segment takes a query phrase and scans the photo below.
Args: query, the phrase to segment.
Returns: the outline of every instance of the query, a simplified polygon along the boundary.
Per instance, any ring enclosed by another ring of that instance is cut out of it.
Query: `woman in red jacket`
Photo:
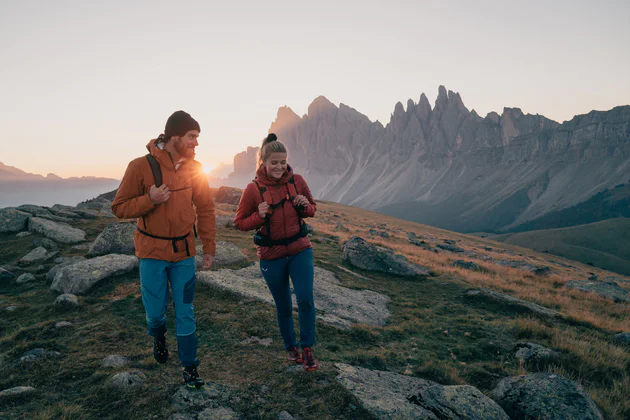
[[[237,228],[244,231],[259,229],[254,236],[254,241],[258,246],[257,254],[260,260],[261,271],[276,304],[278,323],[285,347],[289,353],[289,360],[304,365],[304,370],[311,371],[318,369],[318,363],[313,356],[312,347],[315,343],[315,308],[313,300],[313,289],[314,267],[312,248],[303,219],[314,216],[316,209],[315,202],[305,181],[300,175],[295,174],[287,162],[287,150],[285,145],[278,140],[275,134],[271,133],[264,139],[258,154],[258,165],[255,180],[247,185],[239,203],[234,224]],[[289,277],[292,281],[298,306],[301,354],[298,349],[292,313],[293,309]]]

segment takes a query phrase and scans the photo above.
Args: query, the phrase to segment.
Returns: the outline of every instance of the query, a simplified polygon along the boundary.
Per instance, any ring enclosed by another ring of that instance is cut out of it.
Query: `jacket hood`
[[[277,185],[281,185],[286,184],[293,175],[293,170],[290,165],[287,165],[287,169],[281,178],[277,179],[270,176],[267,173],[266,167],[262,166],[257,170],[256,175],[256,181],[261,184],[266,186]]]

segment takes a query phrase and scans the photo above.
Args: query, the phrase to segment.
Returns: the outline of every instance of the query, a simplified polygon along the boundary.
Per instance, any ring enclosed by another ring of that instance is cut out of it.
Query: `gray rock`
[[[235,228],[234,223],[235,215],[217,215],[216,218],[216,226],[221,226],[229,228]]]
[[[597,274],[593,274],[587,279],[590,281],[597,281],[599,277],[598,276]]]
[[[607,282],[624,283],[630,283],[630,280],[628,279],[616,276],[608,276],[603,279]]]
[[[519,310],[532,313],[544,317],[559,317],[562,315],[558,312],[534,303],[486,289],[472,289],[465,292],[465,296],[470,298],[487,300],[495,302],[508,307],[518,308]]]
[[[29,273],[24,273],[17,278],[16,283],[17,284],[22,284],[28,282],[37,280],[36,279],[36,278],[33,274]]]
[[[79,251],[83,251],[87,252],[89,249],[91,245],[92,244],[86,243],[82,244],[72,246],[72,249],[75,250]]]
[[[56,244],[51,240],[47,238],[35,238],[33,241],[33,245],[37,247],[41,247],[45,248],[49,250],[57,250],[58,248]]]
[[[74,325],[70,322],[66,321],[62,321],[55,323],[55,328],[59,329],[60,328],[66,328],[71,327]]]
[[[127,389],[137,387],[143,385],[147,378],[143,372],[139,371],[132,371],[128,372],[122,372],[115,375],[109,380],[111,385],[121,389]]]
[[[20,259],[20,264],[30,264],[36,262],[49,260],[49,259],[53,258],[60,253],[56,251],[50,253],[46,248],[42,247],[37,247]]]
[[[516,261],[497,260],[495,263],[498,265],[509,267],[513,268],[526,270],[531,271],[536,269],[536,266],[530,263],[523,261],[516,260]]]
[[[13,312],[17,310],[17,307],[15,306],[9,306],[5,308],[5,311],[9,312]]]
[[[16,361],[21,364],[26,363],[30,363],[38,361],[49,358],[57,358],[62,356],[60,352],[46,350],[42,348],[37,348],[26,352]]]
[[[55,206],[54,206],[48,210],[53,214],[53,215],[67,219],[78,219],[80,218],[77,214],[73,212],[74,208],[67,205],[68,209],[55,208]]]
[[[69,266],[78,262],[86,260],[86,258],[81,256],[76,256],[72,257],[62,257],[55,259],[56,262],[61,260],[61,263],[51,268],[46,275],[46,279],[52,282],[55,276],[59,270],[65,267]]]
[[[630,332],[623,332],[615,335],[615,341],[617,344],[626,345],[630,345]]]
[[[450,252],[456,253],[460,253],[464,252],[464,249],[461,248],[453,245],[447,244],[437,244],[436,247]]]
[[[566,283],[564,287],[573,288],[585,292],[594,292],[604,298],[610,299],[617,302],[630,302],[630,297],[627,291],[614,282],[596,281],[585,281],[571,280]]]
[[[55,300],[54,305],[57,309],[67,310],[75,308],[79,306],[79,302],[77,296],[73,294],[63,294],[58,296]]]
[[[42,215],[51,216],[52,214],[48,208],[36,205],[28,204],[24,204],[26,205],[21,205],[17,207],[18,210],[29,213],[34,216],[44,216]]]
[[[0,267],[0,280],[10,279],[16,276],[15,275],[10,271],[2,267]]]
[[[552,271],[550,267],[546,266],[539,266],[532,270],[531,269],[532,274],[540,276],[548,276],[552,274]]]
[[[548,362],[558,356],[558,353],[552,350],[538,344],[526,342],[520,342],[515,346],[514,351],[516,350],[515,357],[525,363],[530,364],[534,364],[536,365],[544,362]]]
[[[416,246],[420,247],[429,251],[432,251],[433,249],[430,244],[423,240],[415,239],[409,239],[409,243],[410,243]]]
[[[475,263],[462,260],[455,260],[451,265],[451,266],[475,271],[482,271],[482,267]]]
[[[122,223],[113,223],[108,225],[98,236],[91,245],[87,254],[88,257],[92,257],[113,254],[135,254],[134,235],[138,226],[134,223]]]
[[[0,391],[0,398],[7,397],[29,393],[36,391],[36,389],[32,387],[28,386],[18,386],[20,387],[16,387]]]
[[[83,294],[103,279],[113,276],[126,273],[136,268],[139,263],[138,258],[134,256],[113,254],[82,261],[76,263],[62,268],[57,272],[51,286],[51,290],[57,292],[62,293]]]
[[[246,262],[247,261],[245,256],[241,251],[238,246],[230,242],[218,241],[216,244],[216,252],[212,268],[213,267],[219,268]],[[198,270],[202,267],[203,259],[203,251],[202,246],[197,246],[196,265]]]
[[[37,268],[37,273],[41,273],[45,271],[46,271],[46,267],[43,265],[39,265]]]
[[[377,418],[390,419],[480,419],[497,419],[508,420],[509,418],[497,404],[472,386],[443,386],[431,381],[398,374],[392,372],[374,371],[358,367],[338,363],[334,365],[340,370],[336,380],[359,400],[365,409]]]
[[[221,385],[213,383],[206,383],[203,389],[192,390],[182,385],[171,398],[171,402],[176,411],[199,410],[215,404],[223,398],[229,396],[229,390],[225,387]]]
[[[36,217],[32,217],[29,219],[28,226],[30,231],[40,233],[57,242],[68,244],[73,244],[84,241],[86,236],[85,232],[79,229],[71,227],[70,225]]]
[[[22,231],[24,232],[18,232],[20,233],[16,234],[16,237],[21,238],[32,235],[32,233],[27,231]]]
[[[274,341],[270,338],[266,338],[262,339],[258,337],[254,336],[250,337],[249,337],[241,342],[243,344],[249,344],[256,343],[260,344],[264,346],[268,346],[272,344],[273,342]]]
[[[369,229],[368,232],[369,235],[375,236],[379,236],[385,238],[389,238],[389,233],[384,231],[380,231],[373,229]]]
[[[197,420],[237,420],[241,417],[234,411],[230,408],[226,407],[210,407],[212,408],[207,408],[198,414]]]
[[[31,216],[30,214],[13,208],[4,208],[0,210],[0,233],[9,232],[18,232],[26,228],[28,220]]]
[[[390,297],[368,290],[355,290],[340,286],[339,281],[333,273],[319,267],[315,267],[314,288],[314,299],[317,310],[317,317],[322,321],[340,328],[350,328],[353,323],[362,323],[377,326],[382,326],[390,315],[387,306]],[[273,299],[263,278],[258,264],[238,270],[223,269],[215,271],[203,271],[197,273],[198,281],[216,287],[232,291],[242,296],[259,300],[274,306]],[[294,308],[298,308],[295,302],[295,296],[293,296]]]
[[[376,271],[403,276],[428,276],[430,271],[426,268],[409,262],[407,258],[388,249],[376,246],[367,242],[361,238],[355,236],[344,242],[342,246],[343,250],[342,260],[347,263],[365,270]]]
[[[95,210],[85,209],[78,209],[78,208],[71,211],[76,214],[81,218],[86,219],[97,219],[100,215],[99,211]]]
[[[123,356],[117,355],[109,355],[103,359],[101,363],[103,367],[108,367],[119,368],[130,364],[131,362],[129,359]]]
[[[291,414],[286,411],[282,411],[277,415],[278,420],[293,420],[294,418]]]
[[[559,375],[546,372],[542,372],[521,376],[503,378],[492,392],[492,396],[511,418],[523,419],[528,418],[539,418],[585,420],[604,420],[603,415],[590,397],[579,384]]]
[[[231,187],[221,186],[218,190],[214,195],[214,201],[217,203],[223,203],[235,205],[238,205],[241,197],[243,193],[243,190]]]

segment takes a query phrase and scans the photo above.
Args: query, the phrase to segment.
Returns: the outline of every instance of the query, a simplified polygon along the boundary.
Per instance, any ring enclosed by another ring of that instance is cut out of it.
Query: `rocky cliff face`
[[[290,162],[297,172],[304,174],[315,196],[319,198],[376,210],[402,218],[460,231],[499,230],[511,228],[550,212],[573,206],[600,191],[628,181],[630,177],[630,106],[621,106],[608,111],[593,111],[561,124],[539,115],[523,114],[519,108],[504,108],[501,115],[491,112],[484,118],[466,108],[459,94],[440,87],[433,109],[423,93],[417,103],[410,99],[405,106],[398,102],[387,126],[369,120],[366,116],[343,104],[337,107],[322,96],[315,99],[304,116],[300,117],[286,107],[281,108],[270,129],[289,147]],[[242,186],[253,178],[256,147],[235,156],[235,172],[230,175],[231,181],[242,181]]]

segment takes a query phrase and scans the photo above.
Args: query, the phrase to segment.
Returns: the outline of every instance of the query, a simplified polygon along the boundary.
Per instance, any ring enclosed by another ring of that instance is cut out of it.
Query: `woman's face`
[[[287,169],[287,153],[275,152],[270,154],[270,155],[263,163],[266,169],[268,176],[276,179],[280,179],[283,175]]]

